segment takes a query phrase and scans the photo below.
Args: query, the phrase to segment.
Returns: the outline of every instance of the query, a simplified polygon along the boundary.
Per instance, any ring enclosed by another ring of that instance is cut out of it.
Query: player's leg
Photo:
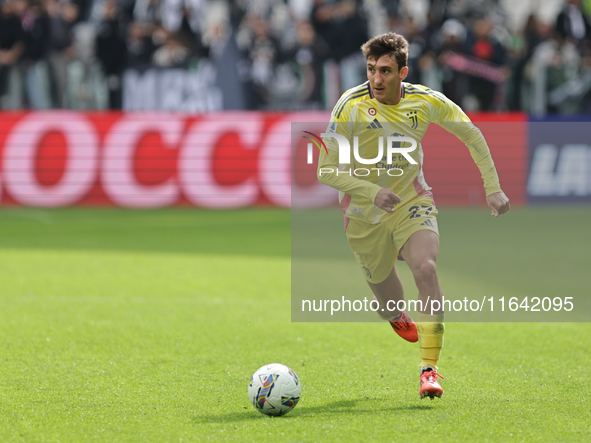
[[[404,300],[404,290],[395,265],[394,265],[391,272],[385,280],[379,283],[374,283],[367,281],[374,294],[374,299],[378,301],[379,307],[377,312],[379,317],[390,322],[390,324],[396,333],[406,340],[412,342],[418,341],[418,336],[416,324],[412,320],[405,312],[398,309],[400,305],[398,302]]]
[[[438,280],[437,271],[437,259],[439,251],[439,235],[431,230],[420,230],[415,232],[410,236],[401,251],[401,255],[410,267],[418,289],[421,310],[417,315],[418,334],[420,343],[421,371],[421,383],[420,392],[421,398],[428,396],[432,398],[436,396],[440,397],[443,391],[437,380],[437,364],[443,344],[443,337],[445,328],[443,323],[444,317],[442,308],[436,311],[431,311],[432,301],[439,301],[439,307],[442,306],[442,290]]]
[[[393,266],[390,274],[385,280],[379,283],[374,283],[367,281],[374,295],[374,297],[379,303],[378,315],[384,319],[391,319],[399,316],[402,312],[397,309],[399,305],[399,301],[404,300],[404,292],[402,284],[397,271],[396,266]]]
[[[441,303],[443,295],[441,287],[438,280],[437,271],[437,261],[439,250],[439,235],[430,230],[419,230],[411,235],[404,245],[400,253],[402,257],[407,263],[412,273],[419,292],[418,298],[421,302],[421,312],[427,314],[443,314],[441,307]],[[431,311],[432,301],[438,301],[440,309],[436,311]]]
[[[409,341],[414,342],[419,341],[415,323],[404,313],[399,313],[394,302],[405,299],[401,281],[394,265],[398,252],[393,241],[392,232],[395,220],[391,219],[386,222],[378,224],[368,224],[357,220],[351,219],[348,224],[346,233],[349,244],[364,276],[380,305],[378,312],[381,318],[389,321],[393,328],[400,336]]]

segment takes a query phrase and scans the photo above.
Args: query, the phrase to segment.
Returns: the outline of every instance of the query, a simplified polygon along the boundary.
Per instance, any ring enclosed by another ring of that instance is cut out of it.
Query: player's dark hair
[[[406,66],[407,66],[408,54],[408,42],[403,36],[395,33],[387,33],[372,38],[362,45],[361,49],[366,59],[375,58],[376,60],[385,55],[389,55],[395,59],[398,65],[399,70]]]

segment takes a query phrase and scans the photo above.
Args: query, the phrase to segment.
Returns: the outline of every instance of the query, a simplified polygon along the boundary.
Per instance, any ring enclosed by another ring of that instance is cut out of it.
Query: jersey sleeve
[[[339,151],[337,139],[324,137],[323,140],[329,152],[321,150],[318,163],[317,176],[320,182],[345,193],[362,197],[368,199],[373,203],[377,194],[382,188],[378,185],[365,180],[362,180],[354,176],[352,165],[339,165]],[[327,129],[326,133],[336,133],[345,136],[349,141],[351,131],[349,117],[353,106],[346,105],[338,114],[333,110],[331,116],[331,120]]]
[[[362,197],[368,199],[373,203],[377,194],[382,188],[378,185],[355,177],[349,165],[344,165],[341,169],[338,160],[338,150],[329,149],[328,154],[324,151],[321,152],[319,159],[317,173],[318,178],[321,183],[325,184],[345,193]]]
[[[484,184],[485,191],[487,196],[501,191],[498,175],[487,144],[481,132],[471,121],[461,108],[442,94],[437,93],[437,105],[433,108],[431,120],[460,139],[468,148],[473,159],[480,171]]]

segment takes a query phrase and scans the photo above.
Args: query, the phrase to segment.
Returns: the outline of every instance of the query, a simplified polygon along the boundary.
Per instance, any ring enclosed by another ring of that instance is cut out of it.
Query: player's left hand
[[[487,204],[491,209],[491,216],[497,217],[505,213],[510,209],[510,205],[508,197],[502,191],[500,192],[494,193],[486,197]]]

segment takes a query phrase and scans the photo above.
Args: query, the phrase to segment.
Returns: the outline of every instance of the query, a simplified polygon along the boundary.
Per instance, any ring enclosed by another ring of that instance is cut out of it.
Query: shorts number
[[[411,212],[410,219],[417,218],[421,216],[422,215],[417,212],[422,208],[424,211],[424,215],[428,217],[433,210],[433,206],[423,205],[419,206],[413,206],[409,208],[409,212]]]

